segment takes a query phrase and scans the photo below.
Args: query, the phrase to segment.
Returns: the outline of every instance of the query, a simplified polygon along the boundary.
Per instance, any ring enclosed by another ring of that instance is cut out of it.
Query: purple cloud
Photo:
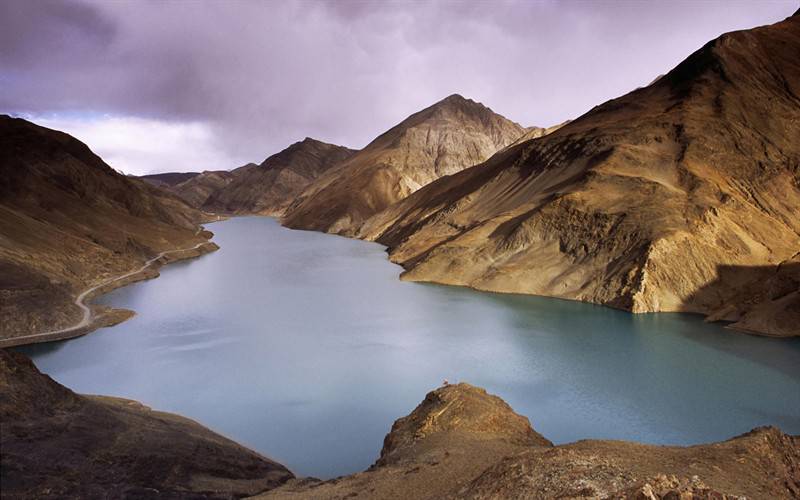
[[[64,113],[87,112],[178,125],[188,123],[205,126],[220,150],[208,158],[230,164],[202,166],[206,168],[228,168],[244,161],[257,161],[305,136],[358,148],[411,113],[455,92],[482,102],[520,124],[546,126],[577,116],[595,105],[649,82],[719,33],[775,22],[794,13],[794,1],[618,2],[453,2],[279,1],[175,2],[112,2],[6,0],[0,3],[0,111],[51,117]],[[135,164],[125,167],[140,173],[166,167]],[[172,165],[172,169],[198,168],[194,163]],[[173,154],[179,164],[180,149]]]

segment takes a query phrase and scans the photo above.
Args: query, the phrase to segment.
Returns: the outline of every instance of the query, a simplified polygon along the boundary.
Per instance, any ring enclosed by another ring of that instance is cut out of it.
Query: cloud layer
[[[280,1],[172,2],[130,1],[109,2],[6,0],[0,3],[0,110],[63,122],[74,128],[64,128],[98,149],[94,138],[127,131],[105,152],[126,170],[139,173],[168,169],[229,168],[248,161],[257,161],[306,136],[358,148],[411,113],[455,92],[480,101],[521,124],[547,126],[581,114],[593,106],[647,83],[722,32],[775,22],[792,14],[796,7],[793,1],[619,2],[452,2]],[[163,135],[156,127],[182,132],[148,153],[153,144],[144,130]],[[92,113],[91,123],[81,123],[75,113]],[[116,132],[98,132],[105,122]],[[92,126],[95,133],[80,137]],[[170,160],[157,161],[157,153]]]
[[[112,167],[122,172],[138,175],[158,172],[214,170],[239,166],[231,163],[232,159],[210,127],[205,123],[196,121],[172,122],[128,116],[95,116],[54,114],[50,115],[22,116],[40,125],[53,129],[65,131],[85,142]]]

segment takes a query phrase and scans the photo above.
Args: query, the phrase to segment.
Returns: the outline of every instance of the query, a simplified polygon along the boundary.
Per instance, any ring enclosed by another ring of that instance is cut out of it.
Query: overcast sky
[[[407,116],[455,92],[478,101],[522,125],[548,126],[577,116],[597,104],[645,85],[722,32],[777,22],[797,10],[796,1],[593,1],[389,2],[337,1],[94,1],[0,0],[0,112],[24,116],[40,124],[67,131],[85,142],[114,167],[133,174],[180,170],[228,169],[250,161],[258,161],[307,136],[357,149]]]

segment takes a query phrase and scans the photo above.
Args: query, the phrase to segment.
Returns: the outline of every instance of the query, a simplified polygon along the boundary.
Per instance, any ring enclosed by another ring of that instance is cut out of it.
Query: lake
[[[444,379],[470,382],[502,397],[519,413],[528,417],[535,429],[557,444],[587,438],[614,438],[662,444],[691,444],[726,439],[760,425],[777,425],[788,433],[800,434],[800,339],[778,340],[740,334],[686,313],[634,315],[598,306],[555,299],[478,292],[461,288],[399,281],[400,267],[389,262],[381,245],[318,233],[287,230],[271,218],[243,217],[208,225],[221,249],[215,253],[163,267],[160,278],[119,289],[98,299],[99,303],[136,310],[136,318],[77,339],[22,348],[43,371],[77,392],[119,396],[139,400],[154,408],[185,415],[288,466],[296,474],[328,478],[365,469],[376,459],[393,420],[407,414]]]

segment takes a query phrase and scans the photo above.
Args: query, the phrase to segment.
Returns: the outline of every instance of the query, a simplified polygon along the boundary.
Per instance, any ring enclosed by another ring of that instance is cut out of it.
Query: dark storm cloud
[[[0,5],[0,111],[46,115],[61,112],[83,112],[191,125],[192,137],[207,137],[192,127],[203,124],[231,162],[260,159],[307,135],[357,148],[414,111],[454,92],[476,99],[523,125],[550,125],[578,115],[596,104],[641,86],[672,67],[694,50],[722,32],[775,22],[797,9],[792,1],[758,2],[386,2],[342,1],[112,2],[3,0]]]
[[[110,43],[114,33],[114,24],[91,6],[60,1],[38,0],[29,2],[15,1],[0,2],[0,18],[2,25],[0,32],[0,63],[5,67],[32,67],[47,59],[54,63],[54,58],[87,51],[92,52]],[[69,50],[60,50],[66,46]]]

